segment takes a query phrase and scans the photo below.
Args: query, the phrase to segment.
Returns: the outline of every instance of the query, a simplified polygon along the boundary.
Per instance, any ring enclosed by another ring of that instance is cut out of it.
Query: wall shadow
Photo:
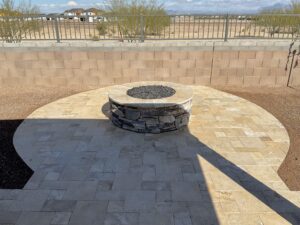
[[[145,200],[145,209],[157,213],[161,213],[168,208],[168,213],[177,213],[192,224],[207,224],[216,225],[220,223],[202,166],[198,159],[199,156],[208,162],[258,200],[266,205],[283,218],[292,224],[300,224],[300,211],[298,207],[287,199],[228,160],[193,136],[188,128],[163,134],[144,134],[127,131],[116,127],[107,119],[100,120],[88,119],[27,119],[17,132],[17,138],[22,138],[27,144],[18,143],[16,147],[21,156],[39,176],[34,178],[38,188],[45,185],[45,177],[50,171],[60,175],[56,181],[68,182],[74,179],[84,182],[93,180],[101,182],[105,181],[107,174],[116,177],[134,174],[134,177],[127,179],[133,179],[134,186],[127,187],[133,190],[154,191],[156,195],[155,202]],[[122,193],[126,188],[117,184],[115,180],[109,179],[111,183],[106,191],[118,191]],[[105,104],[101,109],[109,117],[109,105]],[[11,164],[16,156],[7,159]],[[10,121],[0,121],[2,125]],[[171,220],[181,219],[172,216]],[[27,167],[23,165],[23,169],[27,171]],[[119,198],[124,201],[124,195]],[[10,167],[13,174],[13,167]],[[112,199],[117,199],[116,195]]]

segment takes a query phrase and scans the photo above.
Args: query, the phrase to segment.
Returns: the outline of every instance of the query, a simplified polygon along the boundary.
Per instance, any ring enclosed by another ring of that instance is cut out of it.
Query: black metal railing
[[[92,40],[96,41],[103,40],[137,41],[152,40],[188,40],[211,39],[217,39],[226,41],[230,39],[291,39],[300,32],[300,15],[288,14],[270,14],[268,15],[172,15],[164,16],[140,15],[118,16],[109,15],[97,16],[31,16],[9,17],[0,17],[0,39],[7,42],[18,42],[24,40],[56,40],[58,43],[62,40]]]

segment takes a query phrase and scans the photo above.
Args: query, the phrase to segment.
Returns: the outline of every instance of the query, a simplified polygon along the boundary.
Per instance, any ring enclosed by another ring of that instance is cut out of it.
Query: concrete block
[[[74,60],[68,59],[70,60],[63,60],[65,70],[66,69],[79,69],[81,66],[81,60]]]
[[[81,60],[80,63],[80,68],[83,70],[96,69],[98,68],[98,64],[96,60],[90,59],[88,60]]]
[[[243,86],[244,81],[244,77],[243,74],[238,74],[234,75],[229,75],[228,78],[228,83],[226,83],[230,86],[239,86],[239,87]]]
[[[64,67],[64,61],[62,60],[50,60],[46,61],[48,62],[48,68],[53,69],[63,69]]]
[[[71,53],[71,59],[74,60],[87,60],[89,59],[88,56],[87,52],[81,51],[74,51],[72,52]],[[67,56],[63,56],[64,58]]]
[[[229,64],[230,60],[228,59],[214,59],[213,63],[213,67],[218,68],[225,68],[229,67]]]
[[[194,68],[196,65],[196,63],[194,59],[185,59],[183,60],[179,60],[179,68]]]
[[[169,77],[171,76],[170,69],[168,68],[156,68],[155,71],[155,78],[164,78]]]
[[[228,79],[227,75],[224,75],[220,76],[212,76],[211,79],[211,85],[227,85],[227,81]]]
[[[276,76],[262,76],[260,80],[260,86],[264,86],[273,87],[276,85]]]
[[[88,51],[88,59],[91,60],[103,60],[105,59],[104,52],[102,51]]]
[[[154,58],[157,60],[170,60],[171,58],[171,52],[167,51],[155,51],[154,54]]]
[[[86,59],[88,58],[84,56],[84,53],[83,56],[85,58],[77,58],[80,57],[80,54],[75,53],[73,54],[74,53],[71,51],[55,51],[54,54],[54,59],[59,60],[70,60],[72,59],[77,60],[81,60]],[[73,56],[73,55],[74,55],[74,59]]]
[[[57,57],[55,57],[55,53],[52,51],[39,51],[38,54],[38,59],[41,60],[53,60]]]
[[[135,51],[123,51],[121,54],[121,59],[124,60],[136,60],[137,58],[137,52]]]
[[[255,59],[256,57],[256,51],[240,51],[239,54],[239,59]]]
[[[188,54],[188,59],[196,59],[201,60],[199,59],[204,59],[205,57],[204,58],[205,52],[203,51],[189,51]]]
[[[246,64],[246,60],[242,59],[231,59],[229,63],[229,67],[234,68],[245,68]]]
[[[31,51],[33,52],[27,51],[29,52],[23,52],[20,54],[21,53],[17,54],[16,53],[17,57],[19,54],[19,58],[16,60],[38,60],[38,52]]]
[[[246,62],[246,67],[249,68],[262,67],[263,61],[262,59],[247,59]]]
[[[210,76],[196,76],[195,79],[195,84],[198,85],[210,85]]]
[[[178,68],[179,66],[179,60],[164,60],[163,63],[163,68],[170,68],[170,69],[174,68]]]
[[[184,60],[188,58],[188,52],[184,51],[172,51],[171,54],[171,58],[174,60]]]
[[[260,78],[260,76],[244,76],[244,86],[259,86]]]
[[[191,85],[195,84],[195,80],[194,76],[191,77],[187,76],[185,77],[179,77],[179,82],[185,84]]]
[[[137,59],[140,60],[153,60],[154,58],[154,51],[150,51],[146,52],[147,51],[143,51],[141,52],[137,52]]]

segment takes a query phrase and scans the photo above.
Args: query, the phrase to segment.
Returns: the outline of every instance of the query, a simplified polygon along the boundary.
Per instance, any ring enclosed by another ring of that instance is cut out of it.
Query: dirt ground
[[[222,18],[214,18],[198,19],[194,20],[193,17],[186,16],[186,17],[172,21],[170,25],[165,27],[160,33],[160,35],[154,35],[146,34],[147,38],[152,39],[212,39],[210,38],[219,39],[224,39],[226,21]],[[82,39],[91,40],[96,39],[97,36],[99,40],[112,39],[116,40],[120,39],[120,36],[117,24],[109,23],[106,26],[106,33],[99,35],[97,28],[97,22],[81,22],[77,20],[61,20],[58,25],[59,25],[58,29],[62,40],[67,39]],[[266,29],[250,21],[231,19],[228,24],[228,38],[247,38],[252,37],[263,38],[272,38],[271,33]],[[24,39],[56,39],[55,27],[53,21],[40,21],[40,28],[38,31],[25,34]],[[274,38],[292,38],[292,34],[287,32],[283,32],[274,34]]]
[[[25,89],[21,88],[2,88],[0,91],[0,178],[0,188],[22,188],[26,183],[32,174],[31,169],[26,166],[15,152],[12,142],[14,132],[23,119],[33,111],[42,106],[57,99],[87,90],[88,89],[83,87],[71,88],[47,88],[37,87]],[[217,88],[222,90],[239,96],[249,100],[261,106],[271,113],[283,123],[289,134],[291,141],[290,149],[285,160],[282,164],[278,172],[280,176],[291,190],[300,190],[300,99],[300,88],[296,89],[290,88]]]

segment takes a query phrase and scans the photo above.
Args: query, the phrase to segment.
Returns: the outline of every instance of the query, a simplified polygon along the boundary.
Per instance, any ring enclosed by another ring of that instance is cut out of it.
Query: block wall
[[[8,49],[0,51],[0,85],[9,86],[17,85],[21,86],[32,85],[52,86],[63,85],[84,85],[90,87],[98,87],[129,82],[153,80],[167,81],[198,85],[227,86],[285,86],[287,82],[289,71],[285,70],[287,58],[287,51],[281,51],[225,50],[187,50],[154,51],[149,50],[141,51],[108,51],[83,49],[79,50],[39,50],[31,51],[27,49],[25,50],[12,51]],[[292,71],[291,84],[295,86],[300,85],[300,68],[298,67]]]

